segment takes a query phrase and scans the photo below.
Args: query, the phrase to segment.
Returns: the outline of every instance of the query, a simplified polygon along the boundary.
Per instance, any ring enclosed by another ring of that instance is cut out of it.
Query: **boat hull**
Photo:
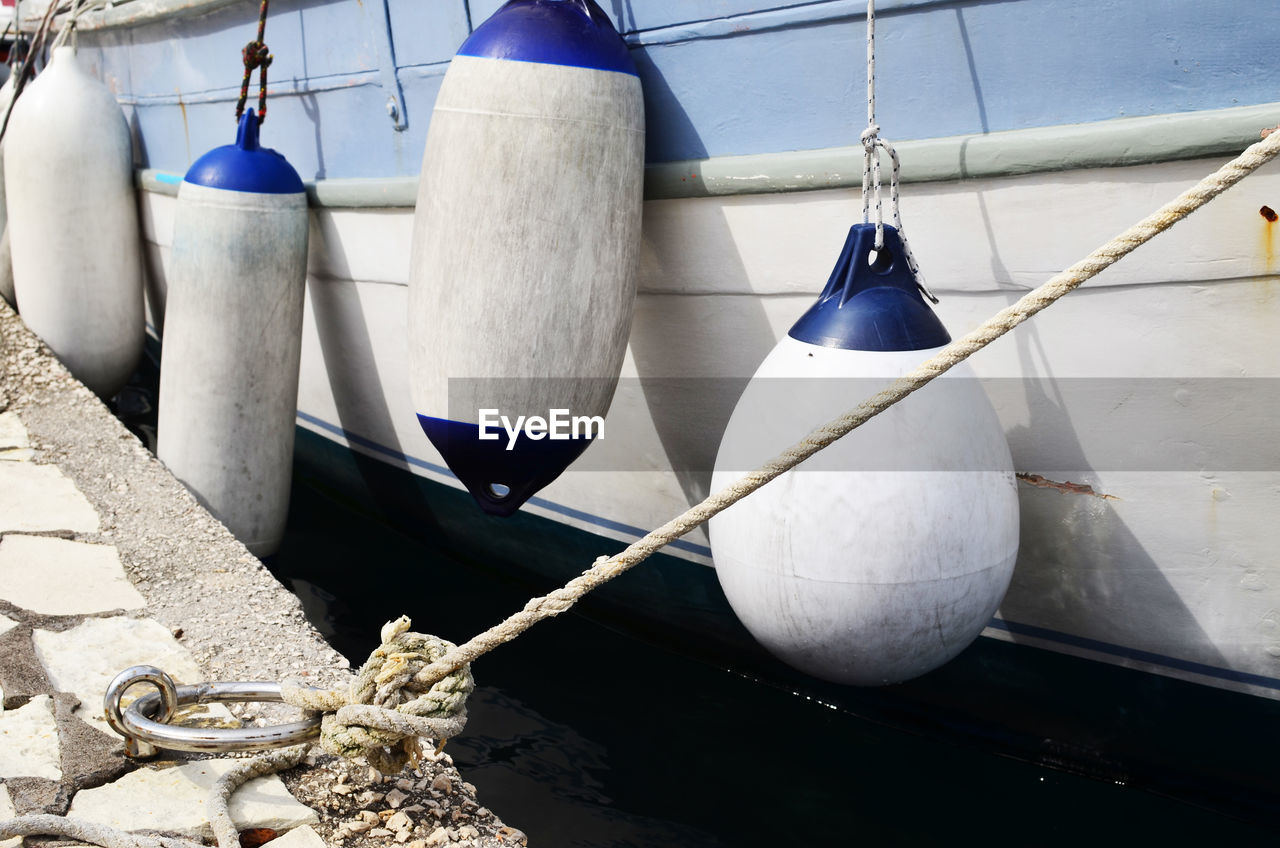
[[[970,361],[1000,415],[1019,477],[1022,548],[1007,598],[984,635],[1272,698],[1279,694],[1280,580],[1270,554],[1280,543],[1271,517],[1280,509],[1280,476],[1266,442],[1276,411],[1276,365],[1257,355],[1280,330],[1280,294],[1261,200],[1280,193],[1280,168],[1271,166]],[[751,372],[812,299],[830,248],[840,244],[854,193],[837,190],[757,197],[647,201],[639,296],[622,377],[602,438],[523,511],[613,540],[579,562],[579,570],[674,516],[707,494],[720,435]],[[314,209],[299,398],[299,425],[361,453],[445,486],[459,486],[418,427],[409,389],[406,317],[411,209]],[[1215,159],[1152,166],[909,186],[919,217],[912,234],[947,325],[962,333],[1006,305],[1037,278],[1047,277],[1219,164]],[[162,292],[173,200],[150,191],[142,196],[154,294]],[[712,566],[706,534],[697,529],[669,548],[692,572]],[[1018,225],[1040,206],[1057,209],[1051,234]],[[709,261],[699,270],[680,263],[693,239]],[[1022,233],[1006,242],[986,238],[987,228]]]
[[[298,406],[298,476],[480,566],[529,575],[537,589],[561,582],[707,496],[720,436],[750,375],[821,290],[832,257],[859,214],[861,76],[859,4],[759,2],[614,4],[645,89],[647,173],[635,308],[620,379],[603,432],[572,468],[501,525],[479,511],[420,430],[410,392],[407,289],[416,179],[432,107],[453,53],[496,2],[306,3],[271,19],[273,141],[308,180],[312,211]],[[1185,795],[1275,799],[1275,777],[1248,729],[1273,724],[1280,698],[1279,468],[1273,439],[1280,365],[1271,353],[1280,330],[1280,263],[1275,232],[1280,166],[1272,164],[970,360],[1007,436],[1018,479],[1021,548],[1008,593],[980,639],[951,663],[919,680],[870,696],[806,681],[766,657],[730,615],[715,579],[706,533],[697,529],[587,602],[599,614],[672,645],[865,713],[924,727],[972,732],[1026,758],[1092,769],[1113,779],[1180,781],[1198,768],[1208,784],[1178,783]],[[1142,5],[1099,0],[885,1],[878,121],[904,157],[902,203],[912,246],[947,327],[958,337],[1211,172],[1278,120],[1271,77],[1275,41],[1249,0],[1218,3],[1209,29],[1200,3],[1172,1],[1155,24]],[[146,171],[141,198],[152,332],[161,337],[174,201],[165,182],[227,126],[239,88],[211,81],[253,33],[255,8],[222,0],[196,0],[181,18],[150,19],[151,4],[125,4],[81,17],[80,46],[124,104]],[[1149,727],[1172,702],[1186,704],[1183,746],[1165,745],[1179,729]]]

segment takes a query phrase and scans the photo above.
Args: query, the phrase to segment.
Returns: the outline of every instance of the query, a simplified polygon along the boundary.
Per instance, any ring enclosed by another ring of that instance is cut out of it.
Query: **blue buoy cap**
[[[922,297],[917,279],[908,266],[901,240],[895,228],[885,225],[883,249],[875,251],[875,224],[859,224],[852,227],[832,274],[818,300],[788,332],[792,338],[818,346],[851,350],[882,351],[922,350],[946,345],[952,340],[941,321]]]
[[[240,120],[235,143],[213,149],[198,159],[187,172],[185,181],[192,184],[234,191],[270,194],[287,194],[304,192],[304,188],[301,178],[283,156],[274,150],[259,146],[259,124],[253,109],[248,109]]]
[[[508,449],[505,434],[501,440],[482,440],[478,425],[418,414],[419,421],[426,435],[442,456],[449,468],[466,487],[480,507],[490,515],[505,517],[513,514],[538,491],[553,481],[587,449],[591,440],[587,436],[553,441],[549,439],[534,440],[521,433],[512,448]]]
[[[467,38],[457,55],[580,67],[638,75],[628,49],[608,17],[593,0],[510,0]]]

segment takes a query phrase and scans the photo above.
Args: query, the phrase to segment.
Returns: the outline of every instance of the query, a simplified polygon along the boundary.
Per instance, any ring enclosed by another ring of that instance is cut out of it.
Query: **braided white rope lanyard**
[[[876,234],[874,247],[878,251],[884,248],[884,224],[882,203],[881,150],[889,155],[892,165],[890,184],[890,197],[894,222],[903,248],[904,258],[923,295],[935,304],[939,301],[928,289],[909,245],[902,223],[899,200],[900,160],[894,147],[879,135],[880,129],[875,118],[875,0],[868,0],[867,19],[867,106],[868,124],[861,136],[864,153],[864,169],[862,183],[863,223],[871,223],[871,201],[874,196]]]

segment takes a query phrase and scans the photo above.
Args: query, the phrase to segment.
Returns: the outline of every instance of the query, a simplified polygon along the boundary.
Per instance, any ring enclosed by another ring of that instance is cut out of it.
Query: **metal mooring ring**
[[[120,673],[108,686],[104,703],[108,724],[125,738],[126,755],[133,757],[155,756],[158,748],[194,752],[214,752],[264,750],[286,747],[317,737],[320,731],[320,715],[314,715],[297,722],[275,726],[228,729],[174,726],[167,723],[178,707],[213,702],[281,702],[281,685],[273,682],[214,682],[178,686],[161,670],[148,666],[134,666]],[[121,711],[120,701],[125,692],[134,685],[142,682],[154,684],[158,691],[145,694]]]

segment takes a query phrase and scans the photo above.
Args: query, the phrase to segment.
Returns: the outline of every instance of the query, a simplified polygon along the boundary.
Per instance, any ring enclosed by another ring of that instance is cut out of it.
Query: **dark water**
[[[572,612],[541,624],[478,662],[468,730],[448,746],[463,774],[480,788],[481,800],[538,846],[621,846],[942,845],[987,841],[1017,845],[1075,845],[1128,841],[1209,844],[1231,839],[1274,839],[1275,831],[1132,788],[1046,769],[948,740],[931,739],[871,723],[821,703],[633,640]],[[545,587],[525,585],[486,571],[483,564],[452,560],[295,481],[290,529],[282,550],[268,565],[302,600],[313,623],[356,665],[375,647],[380,626],[405,612],[416,628],[459,642],[506,616]]]

